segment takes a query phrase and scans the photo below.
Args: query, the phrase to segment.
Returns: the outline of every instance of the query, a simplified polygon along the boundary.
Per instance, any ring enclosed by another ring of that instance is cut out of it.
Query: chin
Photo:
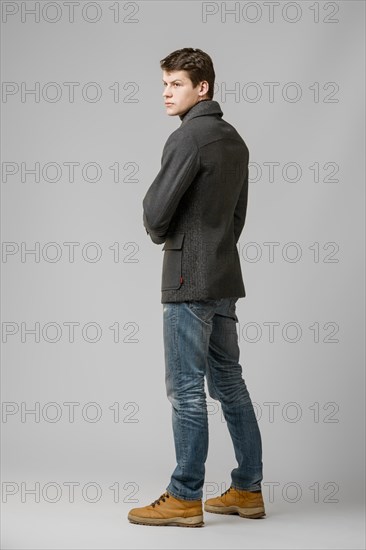
[[[180,113],[178,109],[177,111],[177,109],[173,107],[172,109],[172,107],[167,109],[167,114],[171,116],[179,115]]]

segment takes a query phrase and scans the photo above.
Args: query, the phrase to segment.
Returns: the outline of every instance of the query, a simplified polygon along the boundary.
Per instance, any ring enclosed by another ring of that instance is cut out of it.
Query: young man
[[[231,487],[220,496],[206,501],[204,511],[225,514],[235,513],[248,519],[266,516],[261,492],[262,470],[262,454],[261,437],[251,399],[242,376],[236,326],[236,300],[246,295],[236,245],[245,223],[248,191],[248,148],[234,127],[225,121],[219,103],[213,100],[215,74],[211,58],[200,49],[186,48],[173,52],[160,62],[163,73],[164,90],[163,97],[168,116],[179,116],[181,124],[169,137],[164,147],[160,170],[143,199],[143,223],[153,243],[164,244],[164,252],[161,287],[161,301],[163,305],[163,329],[167,396],[172,405],[172,421],[177,464],[165,492],[148,506],[131,509],[127,518],[133,523],[152,525],[203,526],[202,500],[206,458],[208,453],[208,423],[204,382],[206,374],[210,397],[220,401],[232,440],[238,465],[231,473]]]

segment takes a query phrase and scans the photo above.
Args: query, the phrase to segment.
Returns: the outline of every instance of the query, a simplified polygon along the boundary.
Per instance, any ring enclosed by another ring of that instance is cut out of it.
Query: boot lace
[[[170,498],[170,496],[167,492],[163,494],[158,498],[158,499],[151,503],[151,506],[154,507],[157,505],[160,505],[160,501],[166,502],[165,501],[166,498]]]
[[[230,491],[232,488],[233,487],[229,487],[228,489],[221,494],[221,497],[225,495],[230,492]]]

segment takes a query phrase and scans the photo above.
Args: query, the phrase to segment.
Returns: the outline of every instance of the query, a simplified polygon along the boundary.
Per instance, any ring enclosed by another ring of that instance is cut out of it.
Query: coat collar
[[[223,115],[223,113],[218,102],[214,100],[202,100],[194,105],[184,114],[179,116],[182,122],[182,124],[191,119],[195,117],[206,115],[219,115],[221,118]]]

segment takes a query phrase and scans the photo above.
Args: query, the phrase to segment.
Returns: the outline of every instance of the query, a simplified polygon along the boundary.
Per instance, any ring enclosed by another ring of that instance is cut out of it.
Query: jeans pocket
[[[236,313],[236,304],[237,298],[234,298],[230,300],[229,309],[229,313],[230,317],[234,319],[237,323],[239,321],[237,316]]]
[[[204,300],[193,300],[186,302],[188,308],[194,313],[196,317],[200,318],[202,321],[207,322],[212,318],[214,314],[215,308],[219,300],[213,299],[206,299]]]

